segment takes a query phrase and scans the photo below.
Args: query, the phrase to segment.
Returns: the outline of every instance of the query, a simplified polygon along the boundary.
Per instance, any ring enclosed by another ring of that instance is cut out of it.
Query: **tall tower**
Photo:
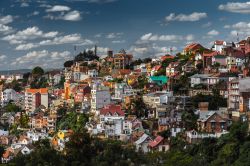
[[[97,56],[97,45],[95,45],[94,52],[95,56]]]

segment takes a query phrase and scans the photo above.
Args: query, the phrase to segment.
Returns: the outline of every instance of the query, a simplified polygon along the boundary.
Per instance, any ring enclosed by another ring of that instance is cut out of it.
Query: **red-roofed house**
[[[166,55],[161,57],[161,61],[163,61],[167,59],[174,59],[174,56],[168,54]]]
[[[157,65],[153,67],[151,71],[151,76],[152,76],[162,68],[162,66],[161,65]]]
[[[205,49],[201,44],[197,43],[192,43],[188,45],[184,48],[183,53],[184,54],[195,54],[200,51],[200,50]]]
[[[154,140],[149,142],[149,147],[151,151],[161,151],[165,152],[163,151],[167,151],[171,148],[170,147],[168,140],[163,138],[162,136],[157,136]]]
[[[123,120],[125,116],[125,114],[123,110],[122,109],[121,105],[117,105],[111,104],[106,106],[100,110],[100,121],[102,122],[113,121],[111,120],[121,119]]]
[[[179,72],[179,70],[177,69],[179,65],[179,62],[171,62],[166,68],[166,74],[168,77],[172,77],[176,76]]]

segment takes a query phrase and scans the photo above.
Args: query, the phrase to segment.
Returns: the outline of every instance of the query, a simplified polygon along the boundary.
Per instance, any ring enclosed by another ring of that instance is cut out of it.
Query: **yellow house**
[[[57,134],[57,137],[62,140],[64,140],[65,134],[63,131],[59,131]]]

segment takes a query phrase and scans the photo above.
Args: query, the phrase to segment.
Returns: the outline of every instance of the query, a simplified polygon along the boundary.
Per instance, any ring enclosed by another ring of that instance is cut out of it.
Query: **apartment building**
[[[99,109],[100,109],[107,105],[111,103],[111,97],[110,92],[108,87],[103,86],[99,84],[94,84],[91,91],[91,111],[96,113],[99,114]]]
[[[25,90],[25,108],[27,111],[32,112],[37,108],[42,105],[46,107],[44,108],[48,108],[48,90],[47,88],[35,89],[30,89],[30,88]]]

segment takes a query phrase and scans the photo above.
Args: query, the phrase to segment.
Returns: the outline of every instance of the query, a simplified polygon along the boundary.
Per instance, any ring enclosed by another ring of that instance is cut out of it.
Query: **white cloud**
[[[250,12],[250,1],[246,2],[229,2],[226,4],[222,4],[218,6],[219,10],[222,10],[235,13],[249,14]]]
[[[115,40],[111,42],[114,44],[118,44],[125,43],[127,41],[123,40]]]
[[[0,17],[0,24],[4,24],[5,25],[13,22],[14,18],[13,20],[13,16],[9,15],[5,16]]]
[[[54,68],[58,67],[62,67],[64,61],[70,58],[71,53],[67,51],[61,52],[50,52],[46,50],[41,50],[43,51],[34,51],[30,52],[23,56],[17,58],[10,64],[19,67],[31,68],[35,66],[39,66],[49,68],[47,67],[51,68],[53,66]]]
[[[207,17],[207,13],[201,13],[196,12],[192,13],[188,15],[184,14],[180,14],[176,15],[175,13],[171,13],[171,14],[165,17],[165,21],[169,22],[172,21],[192,21],[190,22],[198,21],[202,19]]]
[[[73,11],[72,11],[66,14],[62,17],[63,20],[72,21],[77,21],[81,20],[81,15],[79,11],[75,10]]]
[[[147,33],[149,34],[146,34],[142,36],[141,36],[140,40],[143,41],[166,41],[175,42],[183,40],[193,40],[194,38],[195,37],[191,34],[187,35],[188,36],[174,35],[159,35],[151,33]]]
[[[119,38],[124,34],[120,32],[118,33],[110,33],[106,35],[106,38],[110,39]]]
[[[9,43],[13,44],[12,40],[13,41],[15,41],[14,43],[22,43],[27,40],[31,40],[39,38],[52,38],[57,36],[58,34],[58,32],[57,31],[53,31],[51,32],[45,33],[38,28],[39,27],[33,26],[35,27],[30,27],[21,31],[18,31],[17,33],[3,37],[3,40],[8,41],[9,41]]]
[[[207,23],[202,25],[203,28],[206,28],[211,26],[213,24],[211,22],[207,22]]]
[[[30,50],[30,49],[38,47],[38,45],[32,43],[29,43],[25,44],[21,44],[19,45],[14,49],[19,50]]]
[[[69,11],[71,8],[67,6],[59,5],[58,5],[51,7],[51,8],[46,10],[46,12],[58,12]]]
[[[8,34],[9,33],[13,31],[13,28],[9,26],[1,24],[0,25],[0,33]]]
[[[60,45],[65,44],[74,44],[80,46],[92,45],[95,43],[91,40],[87,39],[82,39],[81,35],[79,34],[72,34],[68,35],[55,37],[54,39],[43,40],[38,43],[22,43],[16,47],[16,50],[28,50],[39,47],[44,46]]]
[[[79,1],[91,3],[111,3],[119,0],[66,0],[71,2],[74,1]]]
[[[212,30],[208,32],[207,35],[214,36],[220,35],[218,34],[220,33],[216,30]]]
[[[21,7],[29,7],[29,4],[25,2],[22,2],[20,6]]]
[[[250,35],[250,22],[238,22],[238,23],[231,25],[227,25],[227,28],[231,28],[231,32],[230,33],[232,36],[236,36],[240,35],[242,37],[246,37]]]
[[[129,52],[133,54],[135,58],[143,58],[157,56],[161,56],[166,54],[170,54],[172,52],[169,50],[173,50],[171,51],[175,52],[177,51],[177,47],[173,46],[165,47],[158,46],[157,44],[153,43],[154,44],[150,43],[146,44],[137,44],[133,46],[129,49]]]
[[[8,57],[5,55],[0,55],[0,61],[2,61],[6,59]]]

